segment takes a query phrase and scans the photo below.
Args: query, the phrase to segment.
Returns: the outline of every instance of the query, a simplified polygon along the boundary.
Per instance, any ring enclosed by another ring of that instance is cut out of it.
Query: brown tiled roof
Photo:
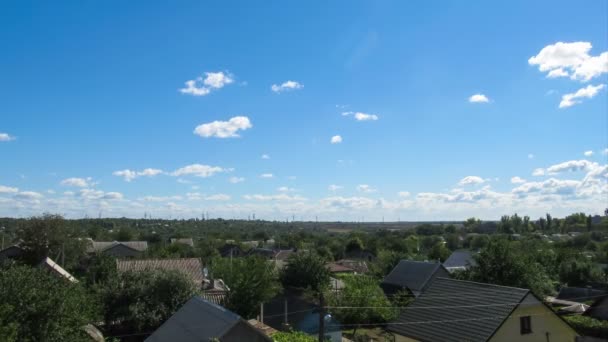
[[[332,263],[327,263],[326,266],[332,274],[333,273],[353,273],[356,271],[355,270],[349,267],[344,266],[335,262],[330,262]]]
[[[150,259],[128,260],[116,260],[117,264],[117,268],[119,272],[157,270],[174,270],[182,272],[192,279],[198,285],[202,284],[204,278],[202,268],[202,264],[200,258],[181,258],[179,259]]]

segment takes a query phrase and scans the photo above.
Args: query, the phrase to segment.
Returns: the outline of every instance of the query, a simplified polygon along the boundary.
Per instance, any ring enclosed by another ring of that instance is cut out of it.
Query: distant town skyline
[[[0,13],[0,76],[0,157],[0,216],[23,217],[50,212],[72,217],[112,217],[199,218],[206,212],[212,217],[274,220],[339,221],[390,221],[463,220],[471,216],[493,221],[506,214],[564,216],[574,212],[602,215],[608,204],[608,2],[596,1],[515,1],[506,3],[397,1],[292,3],[271,2],[130,2],[76,3],[16,2],[3,4]]]

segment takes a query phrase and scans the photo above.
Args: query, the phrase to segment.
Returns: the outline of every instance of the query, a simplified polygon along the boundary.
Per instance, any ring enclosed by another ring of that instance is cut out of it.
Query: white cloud
[[[558,108],[567,108],[580,103],[582,98],[592,98],[597,95],[599,91],[605,87],[605,84],[600,84],[596,86],[588,85],[587,87],[579,89],[574,93],[564,94]]]
[[[486,95],[482,94],[475,94],[471,96],[470,96],[468,100],[471,103],[487,103],[489,102],[489,98]]]
[[[249,129],[253,127],[248,117],[244,116],[236,116],[227,121],[215,121],[210,123],[202,124],[196,127],[193,133],[204,138],[214,137],[221,138],[232,138],[239,137],[238,130],[245,130]]]
[[[180,168],[171,173],[172,176],[183,176],[190,175],[198,177],[204,177],[202,178],[211,177],[217,173],[228,172],[233,170],[231,169],[227,169],[216,166],[212,166],[200,164],[193,164]]]
[[[159,169],[147,168],[141,171],[136,171],[127,169],[113,172],[113,175],[116,176],[123,177],[125,181],[129,182],[141,176],[152,177],[163,173],[163,171]]]
[[[544,176],[545,174],[545,170],[542,168],[537,168],[533,170],[532,175],[535,176]]]
[[[343,189],[343,186],[332,184],[328,186],[328,190],[332,192],[333,192]]]
[[[398,197],[403,197],[401,198],[408,197],[410,196],[410,192],[406,191],[402,191],[398,192]]]
[[[570,43],[559,42],[546,46],[535,56],[531,57],[527,62],[531,65],[538,65],[541,72],[548,72],[547,77],[569,77],[573,80],[579,80],[585,82],[608,72],[608,52],[604,52],[597,56],[593,56],[589,55],[592,45],[588,42],[574,42]]]
[[[342,142],[343,140],[341,136],[339,135],[334,135],[336,136],[332,136],[330,140],[331,144],[337,144]]]
[[[261,157],[261,159],[265,159],[266,160],[270,159],[270,156],[267,154],[263,154]]]
[[[264,173],[259,176],[260,178],[271,179],[269,178],[274,178],[274,175],[271,173]]]
[[[104,199],[111,200],[116,200],[123,199],[123,195],[121,193],[117,192],[108,192],[104,194],[102,198]]]
[[[243,177],[230,177],[229,180],[230,183],[235,184],[240,183],[245,181],[245,178]]]
[[[608,148],[605,148],[602,153],[604,155],[608,155]]]
[[[375,121],[379,119],[379,117],[375,114],[371,114],[360,112],[344,112],[343,111],[342,116],[352,116],[358,121]]]
[[[531,153],[529,154],[528,155],[528,159],[534,159],[535,157],[535,155]]]
[[[271,85],[271,90],[276,93],[280,93],[285,91],[289,91],[303,88],[304,86],[298,82],[289,80],[279,85],[275,84]]]
[[[173,196],[146,196],[138,198],[139,201],[152,202],[158,202],[177,201],[181,201],[184,197],[177,195]]]
[[[226,194],[214,194],[212,195],[206,196],[204,199],[208,201],[229,201],[231,198],[232,197]]]
[[[75,178],[70,178],[62,180],[60,184],[64,186],[83,187],[87,187],[91,185],[90,183],[91,179],[90,177],[86,178],[77,178],[73,177]]]
[[[283,194],[269,195],[263,195],[259,194],[249,195],[244,195],[243,198],[247,200],[266,201],[306,201],[307,199],[303,197],[298,195],[292,196],[282,193]]]
[[[321,207],[336,210],[363,210],[375,208],[378,202],[374,199],[363,197],[348,197],[334,196],[321,199],[320,202]]]
[[[459,181],[458,185],[462,186],[466,185],[481,184],[485,182],[486,181],[482,178],[477,176],[468,176],[466,177],[465,177]]]
[[[583,154],[585,155],[583,156],[590,157],[595,153],[591,150],[587,151],[586,150]]]
[[[511,183],[514,184],[518,184],[525,183],[526,181],[526,180],[517,176],[511,178]]]
[[[547,168],[546,171],[549,174],[555,174],[568,171],[572,172],[579,171],[590,171],[594,169],[598,166],[598,163],[587,161],[589,160],[574,160],[568,161],[553,165]]]
[[[0,185],[0,194],[12,193],[16,193],[18,192],[18,188],[14,187],[11,187]]]
[[[287,187],[288,186],[283,186],[278,188],[277,187],[277,191],[282,192],[294,192],[295,190],[295,189]]]
[[[10,141],[15,140],[15,137],[12,136],[7,133],[0,133],[0,142],[6,142]]]
[[[563,195],[574,194],[577,188],[581,183],[580,181],[572,180],[562,180],[551,178],[541,182],[531,182],[525,183],[513,189],[512,192],[519,195],[529,193],[535,192],[539,192],[543,194],[558,194]]]
[[[215,89],[219,89],[225,86],[234,82],[233,76],[231,74],[222,72],[205,72],[205,78],[199,77],[193,80],[189,80],[185,82],[186,87],[178,90],[182,93],[191,95],[196,96],[203,96],[208,95],[211,91]]]
[[[361,184],[356,187],[357,191],[365,193],[372,193],[377,191],[378,190],[369,185],[365,184]]]
[[[37,201],[45,197],[41,194],[37,192],[31,191],[25,191],[23,192],[19,192],[15,195],[14,196],[16,199],[28,201]]]

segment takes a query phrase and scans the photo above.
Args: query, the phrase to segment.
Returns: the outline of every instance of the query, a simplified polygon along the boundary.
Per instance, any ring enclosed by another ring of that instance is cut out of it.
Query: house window
[[[531,321],[531,317],[529,316],[524,316],[520,317],[520,332],[523,336],[523,334],[528,334],[532,333]]]

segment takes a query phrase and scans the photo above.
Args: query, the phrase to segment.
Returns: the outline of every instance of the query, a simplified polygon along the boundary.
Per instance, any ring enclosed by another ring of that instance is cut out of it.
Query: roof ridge
[[[531,292],[530,289],[520,288],[518,287],[501,285],[486,283],[479,282],[467,280],[463,280],[450,278],[442,277],[437,277],[436,280],[449,281],[456,282],[467,283],[485,286],[486,287],[493,287],[510,289],[526,291],[527,292]]]

